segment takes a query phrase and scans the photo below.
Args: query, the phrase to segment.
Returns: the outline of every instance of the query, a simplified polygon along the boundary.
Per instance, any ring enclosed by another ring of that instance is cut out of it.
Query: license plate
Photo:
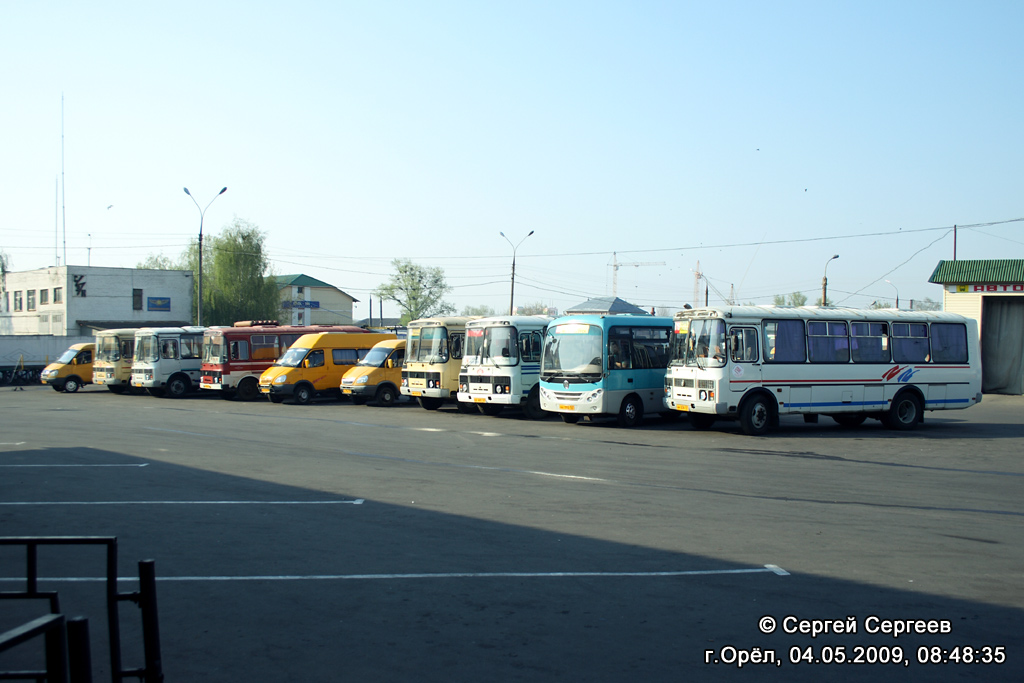
[[[343,395],[344,394],[353,394],[352,389],[346,389],[348,388],[342,390]]]
[[[575,411],[576,407],[573,405],[566,405],[560,404],[558,407],[559,410],[571,411]]]
[[[474,403],[486,403],[486,398],[474,397],[473,400]]]
[[[422,396],[422,392],[418,391],[411,391],[411,395],[417,397],[418,397]]]
[[[260,388],[260,392],[266,394],[270,393],[270,387],[268,386],[261,386]]]
[[[677,404],[676,406],[676,410],[684,412],[688,412],[690,407],[686,404]]]

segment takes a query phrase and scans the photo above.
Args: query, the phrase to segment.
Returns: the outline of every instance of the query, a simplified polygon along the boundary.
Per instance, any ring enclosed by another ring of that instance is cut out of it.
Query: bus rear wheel
[[[902,431],[916,428],[922,417],[922,411],[921,402],[917,395],[909,391],[905,391],[895,397],[889,410],[883,418],[883,423],[887,428]]]

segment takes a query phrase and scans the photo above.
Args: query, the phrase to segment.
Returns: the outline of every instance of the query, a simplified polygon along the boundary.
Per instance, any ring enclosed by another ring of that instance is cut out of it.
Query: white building
[[[288,325],[346,324],[353,324],[353,303],[358,300],[334,286],[309,276],[300,274],[275,276],[280,290],[282,313],[281,323]]]
[[[162,270],[76,266],[55,266],[32,271],[8,272],[0,284],[0,335],[44,335],[67,336],[92,335],[97,330],[123,327],[162,326],[176,326],[192,324],[193,273],[186,270]]]

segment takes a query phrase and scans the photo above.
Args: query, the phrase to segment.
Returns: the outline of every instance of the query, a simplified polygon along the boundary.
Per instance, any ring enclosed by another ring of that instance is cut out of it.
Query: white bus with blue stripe
[[[676,313],[671,358],[665,380],[665,403],[668,408],[688,414],[695,429],[707,429],[719,418],[737,419],[744,434],[761,436],[778,423],[779,415],[802,414],[807,422],[816,422],[819,415],[826,415],[843,427],[856,427],[869,418],[879,419],[886,427],[903,430],[915,428],[923,419],[924,410],[964,409],[981,402],[981,360],[977,322],[951,313],[884,309],[868,310],[829,307],[734,306],[690,309]]]
[[[466,345],[459,378],[458,400],[461,404],[476,405],[481,413],[497,416],[506,406],[521,406],[525,415],[534,420],[545,416],[540,405],[538,382],[543,339],[550,316],[492,316],[466,322]]]

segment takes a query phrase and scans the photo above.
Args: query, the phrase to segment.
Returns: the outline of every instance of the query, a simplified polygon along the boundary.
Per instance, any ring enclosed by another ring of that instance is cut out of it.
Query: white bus
[[[744,434],[763,435],[785,414],[802,414],[807,422],[816,422],[818,415],[827,415],[844,427],[858,426],[868,417],[881,420],[889,429],[914,429],[923,419],[924,410],[963,409],[981,402],[981,360],[976,322],[951,313],[812,307],[737,306],[697,308],[676,313],[671,357],[665,380],[665,401],[667,408],[688,413],[693,427],[706,430],[717,418],[738,419]]]
[[[141,328],[135,332],[135,352],[132,368],[131,386],[145,388],[152,396],[178,398],[199,387],[202,361],[203,334],[205,327],[189,326],[185,327]]]
[[[462,403],[475,404],[483,414],[496,415],[506,406],[521,406],[525,415],[531,419],[541,419],[545,414],[540,405],[539,382],[540,364],[544,334],[551,318],[542,316],[498,316],[469,321],[466,325],[466,345],[459,379],[458,400]]]
[[[445,402],[455,399],[459,412],[468,412],[473,407],[457,401],[458,383],[464,348],[466,323],[481,316],[442,316],[411,321],[407,326],[406,354],[401,376],[400,394],[417,398],[421,407],[428,410],[436,410]]]

